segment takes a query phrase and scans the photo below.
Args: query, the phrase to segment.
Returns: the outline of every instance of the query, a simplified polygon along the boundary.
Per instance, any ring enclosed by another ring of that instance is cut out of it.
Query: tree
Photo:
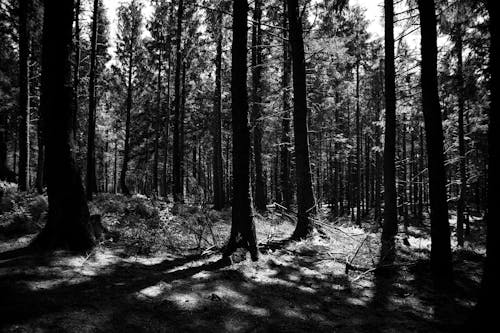
[[[253,212],[250,188],[250,135],[248,119],[247,70],[247,18],[248,4],[247,0],[233,0],[233,27],[231,84],[232,106],[233,155],[233,189],[231,234],[223,253],[224,258],[228,258],[239,246],[245,248],[250,252],[252,260],[258,260],[258,253],[255,226],[253,219]]]
[[[293,117],[296,172],[298,216],[297,224],[292,237],[295,238],[303,238],[309,236],[313,229],[313,224],[310,215],[315,213],[315,201],[312,186],[311,171],[309,157],[309,147],[307,121],[307,107],[306,74],[302,24],[302,18],[300,15],[298,0],[288,0],[288,13],[293,70],[293,81],[294,103]]]
[[[282,128],[280,150],[280,188],[282,203],[286,208],[290,209],[293,199],[292,186],[290,177],[291,169],[290,146],[291,146],[290,129],[290,111],[291,107],[290,88],[291,59],[290,54],[290,44],[288,38],[288,15],[287,0],[283,0],[283,54],[283,70],[282,83],[283,105]]]
[[[182,98],[181,93],[181,82],[182,60],[181,37],[182,39],[182,24],[184,8],[184,0],[179,0],[178,5],[176,39],[176,67],[174,83],[175,97],[173,141],[173,179],[174,183],[173,192],[175,202],[183,202],[183,193],[182,168],[181,142],[180,138],[181,122],[181,102]]]
[[[262,31],[261,27],[262,11],[262,5],[260,0],[256,0],[254,4],[254,10],[252,32],[252,95],[253,99],[251,116],[253,131],[253,151],[255,171],[255,208],[261,212],[266,211],[266,200],[265,181],[263,173],[262,152],[262,120],[260,119],[262,116],[262,90],[261,86],[262,76]]]
[[[489,52],[490,57],[489,62],[490,80],[489,85],[491,94],[490,99],[488,141],[489,160],[488,161],[488,212],[486,217],[487,227],[487,256],[484,265],[484,269],[479,300],[476,310],[478,314],[477,322],[473,323],[475,329],[479,328],[488,330],[496,324],[497,318],[497,312],[495,306],[499,292],[499,276],[497,267],[500,256],[500,235],[498,221],[500,221],[500,211],[497,200],[495,200],[497,192],[500,187],[500,176],[497,171],[500,166],[500,153],[499,136],[500,126],[499,108],[500,104],[499,95],[500,91],[499,87],[500,83],[499,62],[498,55],[500,52],[500,45],[499,41],[500,33],[499,16],[496,2],[492,0],[487,0],[487,6],[489,14],[490,47]]]
[[[95,89],[96,79],[96,64],[97,42],[97,31],[99,0],[94,0],[93,7],[93,17],[92,24],[91,45],[90,66],[89,89],[89,101],[88,124],[87,153],[86,185],[86,194],[87,200],[91,201],[93,192],[97,191],[96,180],[96,175],[95,170],[96,166],[95,155],[95,141],[96,119],[96,93]]]
[[[445,288],[450,286],[452,281],[452,270],[450,236],[446,187],[446,175],[444,163],[443,142],[443,132],[438,91],[437,68],[437,44],[436,17],[434,1],[419,0],[418,4],[421,29],[421,46],[422,62],[421,66],[422,98],[422,105],[424,117],[427,150],[428,156],[429,182],[430,215],[431,223],[431,268],[434,280],[438,286]]]
[[[89,221],[89,212],[81,179],[80,172],[75,160],[72,127],[72,114],[71,56],[72,24],[74,1],[66,1],[59,3],[49,0],[45,0],[43,32],[41,105],[44,123],[44,138],[46,150],[47,178],[47,191],[49,204],[48,219],[44,228],[34,241],[32,246],[48,249],[64,247],[77,251],[86,251],[95,245],[95,239]]]
[[[214,209],[221,210],[224,205],[224,194],[222,144],[222,62],[223,25],[223,15],[220,9],[216,14],[215,30],[214,35],[216,43],[215,73],[214,108],[212,129],[213,141],[213,181],[214,203]]]
[[[19,84],[20,88],[19,97],[19,148],[19,172],[18,183],[20,191],[25,191],[28,189],[30,180],[29,169],[29,127],[30,119],[29,76],[30,39],[30,32],[28,20],[30,5],[30,0],[19,0]]]
[[[382,236],[383,247],[382,248],[382,259],[393,251],[394,245],[394,238],[398,232],[397,217],[396,171],[395,159],[396,157],[395,147],[396,143],[396,108],[395,85],[394,43],[394,29],[393,25],[394,11],[394,7],[393,0],[385,0],[384,6],[385,12],[385,103],[386,107],[385,118],[385,132],[383,161],[384,177],[384,220]]]
[[[122,169],[120,176],[120,185],[122,192],[126,195],[130,195],[130,191],[126,183],[126,180],[130,155],[130,139],[131,117],[133,102],[133,78],[141,48],[142,7],[140,3],[134,0],[128,6],[123,5],[118,8],[119,23],[118,25],[119,31],[117,47],[117,54],[120,61],[127,69],[127,87],[126,110],[125,138]]]

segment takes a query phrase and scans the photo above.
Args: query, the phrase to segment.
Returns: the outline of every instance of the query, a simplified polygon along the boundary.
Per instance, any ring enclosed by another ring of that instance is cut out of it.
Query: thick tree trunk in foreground
[[[262,101],[261,92],[262,70],[262,42],[261,19],[262,15],[261,0],[255,0],[252,33],[252,79],[253,89],[252,93],[253,97],[252,110],[253,142],[253,153],[255,169],[255,205],[256,209],[263,213],[266,209],[266,200],[265,181],[263,173],[262,156],[262,137],[263,133],[261,115],[262,117]]]
[[[222,29],[223,19],[222,12],[217,12],[216,43],[216,56],[215,63],[216,67],[215,78],[214,106],[213,123],[212,128],[213,134],[213,181],[214,203],[214,209],[221,210],[224,206],[224,194],[223,171],[222,144],[222,64],[222,49],[223,33]]]
[[[293,120],[295,141],[295,153],[296,171],[297,193],[298,217],[297,225],[292,237],[295,238],[304,238],[311,234],[313,228],[313,224],[310,215],[315,213],[315,202],[312,185],[311,172],[309,158],[309,149],[307,119],[306,76],[302,23],[299,9],[298,0],[288,0],[288,14],[290,29],[290,40],[292,52],[293,74],[294,102]]]
[[[96,75],[96,62],[97,40],[97,30],[98,0],[94,0],[93,9],[93,19],[92,24],[91,45],[90,66],[89,83],[89,101],[88,124],[87,153],[86,187],[86,194],[87,200],[91,201],[93,194],[97,190],[96,185],[96,175],[95,144],[96,113],[96,93],[95,89]]]
[[[287,0],[283,0],[283,9],[284,13],[283,18],[283,75],[282,79],[283,97],[282,129],[280,151],[280,182],[281,202],[289,210],[293,200],[292,186],[290,177],[291,171],[291,167],[290,148],[291,144],[290,131],[290,111],[291,107],[290,86],[291,61],[290,54],[290,44],[288,38],[288,15]]]
[[[500,186],[500,176],[498,171],[500,167],[500,140],[499,136],[500,130],[500,102],[499,97],[500,91],[499,87],[500,83],[499,62],[498,55],[500,51],[500,44],[499,40],[500,36],[499,22],[500,18],[496,5],[496,1],[488,0],[487,3],[490,19],[489,27],[491,36],[490,55],[490,66],[491,80],[490,84],[491,94],[491,101],[489,115],[488,143],[489,142],[488,190],[487,237],[487,257],[485,263],[480,296],[477,311],[479,315],[476,323],[474,323],[474,329],[490,330],[497,325],[498,312],[496,307],[498,300],[497,296],[500,292],[498,262],[500,255],[500,232],[499,228],[500,212],[498,202],[495,198]]]
[[[71,54],[72,22],[74,1],[57,2],[50,0],[45,0],[44,27],[43,33],[41,105],[45,127],[44,135],[46,148],[47,178],[47,189],[49,205],[48,220],[46,226],[34,241],[33,246],[48,249],[58,248],[62,247],[77,251],[85,251],[93,247],[95,241],[89,222],[89,212],[79,170],[74,157],[74,146],[72,128],[72,105]]]
[[[248,249],[254,261],[258,260],[258,252],[255,227],[253,217],[252,200],[250,190],[250,135],[248,119],[247,74],[247,18],[248,4],[247,0],[233,0],[233,33],[232,56],[232,80],[231,84],[232,104],[233,155],[233,189],[232,212],[232,222],[230,238],[222,256],[229,257],[239,246]]]
[[[421,32],[422,72],[422,89],[423,109],[428,157],[431,230],[432,245],[431,250],[431,268],[434,280],[438,286],[445,288],[450,286],[452,282],[452,270],[450,236],[446,187],[446,175],[444,163],[443,142],[443,131],[438,91],[437,68],[437,46],[436,17],[434,1],[424,0],[419,0],[418,4],[420,16]]]
[[[29,95],[29,76],[30,36],[28,20],[29,7],[29,0],[19,0],[19,83],[20,87],[19,94],[19,168],[18,186],[21,191],[26,191],[29,186],[29,138],[30,106]]]
[[[181,81],[182,59],[181,41],[182,33],[182,21],[184,5],[183,0],[179,0],[179,6],[177,16],[176,47],[176,60],[175,83],[174,81],[175,89],[175,100],[173,132],[173,182],[174,180],[173,188],[174,202],[183,202],[183,185],[181,167],[180,136],[181,100]]]

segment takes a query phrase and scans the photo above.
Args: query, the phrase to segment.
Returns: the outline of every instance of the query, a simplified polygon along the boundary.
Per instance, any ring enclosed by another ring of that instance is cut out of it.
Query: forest
[[[496,332],[500,279],[496,265],[500,264],[500,205],[494,194],[500,187],[499,14],[492,0],[31,0],[0,0],[0,332]]]

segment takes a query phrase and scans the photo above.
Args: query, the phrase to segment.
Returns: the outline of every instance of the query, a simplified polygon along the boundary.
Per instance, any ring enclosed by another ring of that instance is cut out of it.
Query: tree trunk
[[[500,165],[500,141],[499,134],[500,129],[499,108],[500,104],[499,97],[500,92],[499,88],[500,82],[498,56],[500,49],[499,18],[496,1],[488,0],[487,5],[490,17],[489,27],[491,36],[490,39],[490,71],[491,77],[490,81],[491,97],[489,115],[488,146],[489,157],[488,162],[488,210],[486,219],[487,223],[487,257],[484,266],[484,270],[479,301],[477,307],[478,319],[473,328],[485,331],[489,330],[496,325],[498,314],[495,305],[497,302],[497,296],[500,292],[499,287],[498,261],[500,257],[500,234],[499,229],[500,211],[498,203],[496,199],[496,193],[500,187],[500,176],[498,172]]]
[[[162,82],[161,78],[162,68],[162,48],[161,45],[158,49],[158,63],[157,86],[157,94],[156,117],[154,126],[155,128],[154,155],[153,174],[153,195],[156,197],[159,193],[158,175],[159,157],[159,148],[161,116],[162,114],[162,104],[161,100],[162,96]]]
[[[132,83],[133,61],[133,57],[132,42],[131,44],[131,48],[129,51],[129,62],[128,83],[127,90],[126,113],[126,124],[125,133],[124,152],[122,168],[120,176],[120,184],[121,190],[124,195],[128,196],[130,195],[130,191],[126,183],[126,175],[128,170],[128,166],[130,151],[130,130],[131,120],[132,98],[133,90]]]
[[[288,0],[288,14],[290,29],[290,40],[292,52],[293,73],[294,105],[293,120],[295,140],[295,154],[296,170],[297,192],[298,218],[297,225],[293,234],[293,238],[304,238],[310,235],[313,229],[313,224],[310,215],[315,213],[315,200],[312,187],[311,171],[309,159],[309,149],[307,119],[307,114],[306,67],[305,62],[302,23],[302,19],[300,15],[298,0]]]
[[[87,158],[86,183],[86,194],[87,200],[92,201],[93,193],[97,190],[95,185],[96,183],[96,169],[95,146],[96,115],[96,93],[95,89],[96,75],[96,62],[97,40],[97,30],[98,10],[99,2],[98,0],[94,0],[93,7],[93,18],[92,25],[91,46],[90,65],[89,84],[89,102],[88,123]]]
[[[8,131],[8,123],[6,114],[0,114],[0,180],[5,180],[11,182],[15,182],[15,173],[8,168],[7,146],[9,134]]]
[[[217,12],[217,30],[215,38],[216,40],[216,53],[215,66],[216,64],[215,79],[214,104],[213,125],[213,181],[214,203],[214,210],[221,210],[224,206],[224,184],[223,179],[224,175],[223,168],[222,145],[222,64],[223,20],[222,12]]]
[[[233,31],[232,54],[232,80],[231,84],[232,104],[233,155],[233,189],[232,212],[232,222],[230,238],[222,256],[227,258],[239,247],[246,248],[250,252],[252,260],[258,260],[258,253],[255,226],[253,218],[252,200],[250,190],[250,134],[248,120],[247,73],[247,18],[248,4],[247,0],[233,0]]]
[[[78,251],[87,251],[95,245],[95,239],[89,221],[89,212],[81,179],[80,172],[74,157],[74,146],[72,128],[72,103],[71,62],[72,21],[74,5],[73,1],[56,2],[47,0],[44,3],[44,25],[43,32],[41,105],[45,127],[44,135],[46,150],[47,176],[47,189],[49,205],[48,220],[46,226],[34,241],[33,246],[48,249],[63,247]]]
[[[360,60],[358,54],[358,58],[356,62],[356,113],[355,117],[356,135],[356,178],[355,182],[356,186],[355,190],[356,206],[356,223],[359,227],[361,224],[361,195],[362,191],[361,180],[361,142],[361,136],[360,113],[360,101],[359,84],[360,86],[359,74]]]
[[[74,31],[74,40],[73,45],[75,56],[73,70],[73,101],[72,116],[73,138],[76,142],[76,136],[78,128],[79,98],[79,87],[80,75],[79,71],[80,65],[80,22],[79,17],[81,9],[81,0],[76,0],[75,7],[74,22],[75,26]]]
[[[30,6],[29,0],[19,0],[19,86],[19,138],[19,173],[18,182],[19,190],[24,191],[28,190],[30,177],[29,172],[29,134],[30,112],[29,83],[30,32],[28,21],[29,8]]]
[[[177,16],[176,47],[176,57],[175,88],[174,128],[173,133],[173,178],[174,184],[173,193],[175,202],[183,202],[183,186],[181,170],[181,159],[182,157],[180,153],[180,120],[181,116],[180,112],[181,104],[181,82],[182,60],[181,40],[182,34],[182,22],[184,6],[184,0],[179,0],[179,4]]]
[[[382,249],[381,256],[383,260],[388,259],[389,261],[394,254],[394,239],[398,231],[397,216],[396,170],[395,160],[396,156],[396,109],[395,86],[394,44],[394,29],[393,25],[394,11],[394,7],[393,0],[385,0],[384,6],[385,12],[385,102],[386,106],[385,123],[384,155],[383,158],[384,180],[384,219],[382,235]]]
[[[290,44],[288,38],[288,17],[287,0],[283,0],[283,9],[284,13],[283,18],[283,75],[282,79],[283,97],[283,107],[282,126],[280,158],[281,162],[280,167],[280,183],[282,203],[286,208],[290,209],[293,199],[292,186],[290,177],[291,171],[291,164],[290,149],[291,145],[290,130],[290,111],[291,107],[290,88],[291,59],[290,56]]]
[[[266,211],[266,200],[265,181],[263,173],[262,156],[262,120],[260,119],[262,116],[262,90],[261,86],[262,76],[262,44],[261,17],[262,17],[261,0],[255,0],[252,31],[252,81],[253,85],[252,94],[253,99],[252,108],[253,144],[253,153],[255,169],[255,206],[258,211],[262,212]]]
[[[462,35],[463,31],[461,22],[457,23],[456,40],[457,64],[458,104],[458,135],[459,165],[460,188],[457,205],[457,231],[456,229],[457,242],[459,246],[464,246],[464,232],[465,212],[467,193],[466,157],[466,151],[464,133],[465,93],[463,71],[463,59],[462,55],[463,45]],[[463,20],[463,14],[461,8],[461,3],[459,3],[459,15],[457,15],[457,20]]]
[[[438,92],[437,67],[437,44],[436,17],[434,1],[424,0],[418,0],[421,28],[422,76],[422,92],[424,121],[427,143],[429,178],[429,187],[431,230],[431,268],[434,279],[437,285],[443,288],[450,287],[452,282],[452,270],[450,236],[446,187],[446,175],[444,163],[443,142],[443,134],[441,114]]]

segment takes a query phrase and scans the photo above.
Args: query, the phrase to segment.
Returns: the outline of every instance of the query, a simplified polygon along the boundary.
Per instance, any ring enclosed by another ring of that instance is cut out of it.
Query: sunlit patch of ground
[[[196,233],[179,235],[179,239],[190,240],[185,251],[169,251],[168,245],[151,252],[130,251],[130,238],[123,238],[116,242],[105,242],[86,256],[72,256],[62,251],[49,258],[27,256],[0,260],[0,330],[8,332],[27,331],[57,331],[90,332],[104,331],[129,332],[148,331],[161,332],[436,332],[454,330],[462,324],[475,303],[483,255],[469,249],[456,251],[454,255],[456,290],[453,295],[446,297],[433,291],[428,265],[429,237],[417,227],[409,229],[409,246],[403,245],[404,234],[398,241],[398,257],[394,265],[394,275],[374,275],[379,251],[379,234],[347,225],[322,224],[323,233],[315,233],[312,238],[298,242],[283,241],[293,232],[293,223],[271,215],[256,218],[261,255],[259,262],[243,261],[226,267],[219,263],[220,256],[215,250],[204,251],[228,235],[222,232],[213,237],[206,226],[202,236],[208,239],[198,248]],[[211,230],[228,230],[230,214],[208,213],[212,216]],[[185,222],[178,217],[168,217],[168,223],[177,225],[178,230],[186,230],[182,224],[197,218],[186,213],[192,208],[186,207]],[[9,247],[25,245],[26,241],[11,242]],[[195,209],[194,216],[204,216],[204,212]],[[121,222],[121,228],[133,228]]]

